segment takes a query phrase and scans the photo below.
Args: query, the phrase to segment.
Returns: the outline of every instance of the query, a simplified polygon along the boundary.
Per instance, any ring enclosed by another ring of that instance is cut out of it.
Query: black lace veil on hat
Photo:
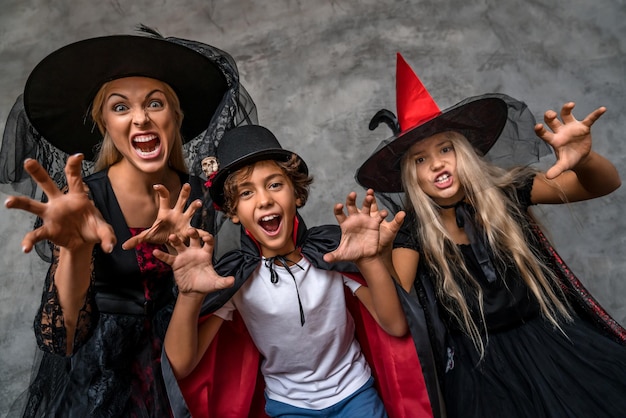
[[[137,29],[140,35],[164,40],[187,47],[207,57],[224,75],[227,85],[227,89],[206,128],[202,133],[184,143],[183,149],[191,181],[202,183],[206,180],[202,168],[202,160],[209,156],[214,156],[217,145],[226,131],[240,125],[258,123],[256,105],[245,88],[240,82],[238,70],[235,61],[228,53],[213,46],[197,41],[173,37],[163,37],[158,31],[141,24]],[[66,160],[69,155],[55,146],[40,134],[36,130],[29,120],[25,110],[23,95],[19,95],[7,118],[0,151],[0,189],[7,193],[19,193],[44,202],[48,200],[22,166],[26,158],[36,159],[50,175],[60,189],[66,188],[64,169]],[[213,208],[208,193],[204,193],[203,220],[216,218]],[[94,172],[94,161],[83,160],[82,175],[86,176]],[[43,259],[49,261],[50,255],[48,245],[37,245],[36,250]],[[36,219],[35,228],[41,225],[41,219]],[[215,229],[215,221],[211,220],[212,226],[208,229]]]
[[[484,156],[484,158],[503,168],[511,168],[517,166],[525,166],[537,163],[544,157],[553,154],[552,149],[536,135],[534,128],[536,120],[532,112],[525,103],[505,94],[497,93],[490,93],[478,96],[470,97],[453,106],[455,108],[476,100],[486,98],[496,98],[505,102],[507,107],[507,115],[504,127],[494,144]],[[373,155],[393,141],[399,132],[399,125],[395,116],[391,111],[384,109],[375,114],[370,123],[370,129],[374,130],[383,121],[394,132],[394,136],[381,142],[372,154]],[[405,210],[405,192],[375,192],[377,199],[392,213],[396,213],[401,210]]]
[[[462,133],[472,145],[478,154],[502,168],[511,168],[515,166],[524,166],[539,162],[541,158],[552,153],[552,149],[536,135],[534,128],[536,122],[533,114],[525,103],[505,94],[491,93],[470,97],[444,110],[440,109],[422,82],[402,56],[398,52],[396,72],[396,101],[397,115],[386,109],[382,109],[375,114],[368,125],[370,130],[376,129],[380,123],[385,123],[391,130],[393,134],[390,138],[383,140],[356,172],[355,179],[362,187],[374,189],[379,202],[393,214],[404,209],[405,197],[402,184],[400,167],[402,155],[416,142],[440,132],[450,130]]]

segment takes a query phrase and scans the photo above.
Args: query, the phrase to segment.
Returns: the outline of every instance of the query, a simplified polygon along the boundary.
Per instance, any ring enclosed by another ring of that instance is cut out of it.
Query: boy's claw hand
[[[546,172],[546,178],[551,179],[556,177],[565,171],[572,169],[588,156],[591,150],[592,141],[591,136],[591,127],[606,111],[606,107],[601,107],[593,111],[583,120],[579,121],[573,116],[572,111],[575,105],[572,101],[564,105],[561,110],[561,120],[559,120],[555,111],[551,110],[546,111],[544,115],[544,122],[550,129],[549,131],[542,123],[535,126],[535,133],[554,149],[557,159],[556,163]]]
[[[347,215],[344,211],[344,204],[336,204],[334,208],[334,213],[342,231],[341,241],[337,249],[330,253],[324,255],[324,260],[328,262],[345,261],[355,261],[364,258],[377,256],[378,251],[380,230],[380,226],[387,214],[386,210],[379,211],[376,202],[373,191],[369,189],[363,201],[361,209],[356,206],[356,192],[349,193],[346,199],[345,208]]]
[[[157,250],[152,251],[155,257],[171,266],[174,274],[175,280],[181,293],[195,293],[206,294],[232,286],[234,282],[234,276],[224,277],[220,276],[213,268],[212,257],[214,242],[213,238],[209,233],[193,228],[188,228],[182,237],[175,234],[169,235],[169,244],[177,251],[176,255]],[[189,240],[189,246],[185,245],[184,240]]]
[[[178,199],[174,207],[170,209],[170,195],[168,189],[160,184],[156,184],[153,189],[159,194],[159,209],[156,220],[150,228],[124,242],[121,247],[126,250],[134,248],[142,242],[147,242],[155,244],[161,244],[166,243],[169,235],[175,234],[180,237],[184,236],[185,232],[190,226],[191,220],[194,214],[202,205],[200,200],[193,201],[185,211],[185,205],[191,192],[191,188],[189,184],[184,184],[181,189]]]

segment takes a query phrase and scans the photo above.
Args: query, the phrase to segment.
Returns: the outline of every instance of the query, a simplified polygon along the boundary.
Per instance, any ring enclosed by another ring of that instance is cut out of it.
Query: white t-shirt
[[[239,311],[256,346],[263,357],[261,369],[265,379],[267,396],[271,399],[302,408],[318,410],[334,405],[352,394],[367,382],[371,375],[370,369],[355,338],[354,322],[345,304],[344,283],[354,293],[361,285],[337,272],[317,269],[304,258],[290,268],[295,280],[283,266],[273,265],[278,277],[277,283],[271,283],[270,271],[264,260],[242,287],[215,315],[231,321],[234,309]],[[304,311],[305,324],[301,325],[296,283]]]

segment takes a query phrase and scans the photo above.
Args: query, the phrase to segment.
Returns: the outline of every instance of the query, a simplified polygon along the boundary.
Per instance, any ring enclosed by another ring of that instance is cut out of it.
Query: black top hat
[[[226,132],[219,144],[216,151],[219,169],[210,181],[209,192],[214,203],[219,207],[223,207],[224,201],[224,184],[229,175],[244,167],[260,161],[267,160],[287,161],[296,153],[283,149],[273,133],[266,128],[258,125],[243,125]],[[305,162],[300,158],[299,170],[304,174],[308,174],[308,168]]]
[[[500,98],[480,96],[467,99],[443,111],[439,109],[419,79],[398,53],[397,82],[397,110],[401,132],[382,142],[358,170],[355,177],[358,183],[365,187],[373,189],[378,192],[403,192],[401,176],[401,160],[405,152],[418,141],[444,131],[455,131],[464,135],[477,151],[483,154],[487,153],[497,140],[507,121],[508,110],[506,102]]]
[[[114,35],[83,40],[60,48],[43,59],[32,71],[27,81],[24,93],[24,106],[30,122],[41,135],[60,150],[70,154],[82,152],[89,161],[94,157],[93,147],[103,139],[90,115],[91,104],[96,93],[105,82],[124,77],[139,76],[154,78],[167,83],[177,93],[184,115],[181,131],[184,141],[191,140],[205,130],[228,88],[226,78],[219,68],[203,55],[182,45],[158,38],[130,35]]]

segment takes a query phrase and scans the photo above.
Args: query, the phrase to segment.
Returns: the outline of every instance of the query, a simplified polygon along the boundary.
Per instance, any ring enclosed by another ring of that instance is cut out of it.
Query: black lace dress
[[[92,279],[85,303],[80,312],[72,356],[66,357],[66,333],[54,283],[54,275],[58,259],[55,255],[46,280],[42,303],[35,320],[35,334],[43,356],[29,388],[23,416],[61,417],[169,417],[171,413],[160,366],[162,343],[172,310],[174,282],[170,267],[151,256],[154,245],[141,245],[134,251],[121,250],[121,243],[142,230],[127,227],[105,172],[99,172],[85,179],[96,205],[106,220],[114,227],[118,242],[112,254],[105,254],[98,247],[94,250]]]
[[[498,279],[492,284],[486,279],[469,245],[460,245],[467,268],[482,286],[486,327],[488,331],[484,357],[482,361],[472,342],[442,310],[441,316],[448,329],[443,378],[444,394],[448,417],[518,417],[522,418],[553,417],[626,417],[626,347],[604,335],[594,325],[575,314],[573,322],[560,321],[560,331],[541,316],[538,303],[515,269],[498,267]],[[405,229],[398,237],[395,245],[419,250],[413,239],[406,237],[411,234]],[[530,203],[530,182],[518,194],[526,209]],[[479,324],[478,303],[466,294],[475,321]]]

